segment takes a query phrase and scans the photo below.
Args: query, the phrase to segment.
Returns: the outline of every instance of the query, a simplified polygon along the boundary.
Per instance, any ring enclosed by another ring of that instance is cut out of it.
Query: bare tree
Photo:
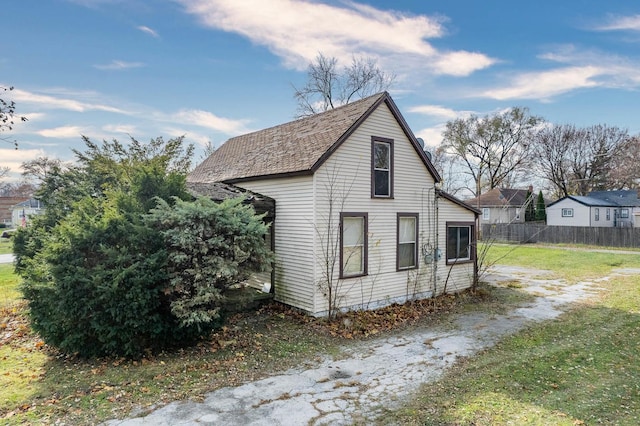
[[[372,58],[361,58],[353,57],[350,65],[340,69],[336,57],[326,57],[320,52],[314,61],[309,65],[307,73],[307,81],[303,87],[299,88],[294,86],[294,97],[297,102],[297,117],[303,117],[329,110],[348,103],[355,99],[360,99],[388,89],[392,84],[395,76],[385,73],[378,65],[376,60]]]
[[[432,162],[435,167],[442,178],[440,189],[452,195],[467,191],[474,192],[475,188],[475,184],[470,178],[468,174],[464,173],[464,165],[460,163],[459,158],[452,154],[448,154],[441,145],[433,151]]]
[[[620,144],[612,160],[611,174],[610,174],[612,189],[634,189],[640,187],[640,135],[636,135],[628,138]]]
[[[30,180],[35,180],[37,184],[44,182],[51,173],[57,171],[59,171],[66,166],[60,159],[53,159],[45,156],[41,156],[34,159],[22,163],[21,167],[23,170],[22,174],[25,179]]]
[[[538,173],[554,187],[554,195],[561,197],[571,195],[586,195],[591,191],[613,189],[617,187],[615,175],[617,173],[615,165],[622,162],[620,157],[626,157],[625,147],[634,147],[625,129],[603,125],[597,125],[585,128],[577,128],[571,125],[555,125],[544,128],[536,135],[534,143],[537,161]],[[631,171],[637,163],[630,163]]]
[[[0,132],[12,130],[16,120],[27,121],[27,118],[23,116],[16,116],[16,106],[14,101],[3,98],[0,98]],[[9,140],[7,137],[0,137],[0,141],[6,142],[14,145],[17,150],[18,147],[17,142]],[[15,89],[13,87],[8,87],[0,86],[0,92],[9,92]]]
[[[499,186],[505,182],[513,183],[518,180],[518,175],[528,170],[530,163],[530,141],[538,126],[544,120],[530,114],[528,109],[523,107],[515,107],[505,112],[480,117],[473,115],[467,118],[461,118],[448,122],[444,131],[441,149],[448,154],[455,156],[464,166],[465,172],[471,177],[475,187],[473,191],[475,196],[480,196],[484,189],[490,190]]]

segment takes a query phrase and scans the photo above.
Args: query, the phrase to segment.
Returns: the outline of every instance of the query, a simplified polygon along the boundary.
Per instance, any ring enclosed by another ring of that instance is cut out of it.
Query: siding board
[[[368,309],[417,298],[429,297],[445,290],[449,292],[459,291],[472,285],[473,263],[447,266],[444,258],[425,264],[422,247],[428,254],[439,248],[445,254],[446,221],[474,222],[474,213],[442,198],[436,199],[435,182],[402,129],[387,106],[383,102],[320,167],[313,175],[243,182],[236,185],[276,199],[275,237],[275,299],[316,315],[324,315],[328,309],[327,298],[320,287],[327,258],[323,253],[328,244],[321,242],[330,226],[332,238],[339,238],[339,212],[368,212],[368,276],[339,280],[339,250],[328,261],[335,260],[333,278],[339,292],[339,306],[346,309]],[[394,140],[394,199],[371,198],[371,139],[375,136]],[[419,268],[407,271],[396,271],[397,212],[419,214]]]

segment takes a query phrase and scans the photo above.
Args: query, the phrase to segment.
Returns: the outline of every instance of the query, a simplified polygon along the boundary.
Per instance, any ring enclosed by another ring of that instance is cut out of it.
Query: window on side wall
[[[620,209],[620,218],[629,218],[629,209],[624,208],[626,209]]]
[[[595,208],[595,221],[599,221],[600,215],[599,208]]]
[[[486,221],[489,220],[490,220],[490,208],[482,208],[482,219]]]
[[[367,275],[367,254],[368,240],[367,236],[368,230],[368,217],[367,213],[340,213],[340,278],[349,278]]]
[[[563,208],[562,211],[562,217],[573,217],[573,208]]]
[[[418,213],[397,213],[397,271],[401,270],[414,269],[418,267]]]
[[[393,139],[379,138],[372,138],[371,179],[371,197],[376,198],[393,198]]]
[[[447,257],[446,264],[461,263],[472,261],[474,256],[473,245],[475,244],[474,229],[473,223],[447,223],[447,240],[446,251]]]
[[[609,221],[611,220],[611,215],[610,210],[608,207],[606,210],[606,220]]]

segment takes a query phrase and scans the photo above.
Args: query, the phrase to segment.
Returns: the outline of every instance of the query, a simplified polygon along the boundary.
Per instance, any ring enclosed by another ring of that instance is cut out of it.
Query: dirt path
[[[510,267],[494,267],[487,276],[487,280],[498,285],[502,282],[518,280],[524,290],[536,296],[533,302],[517,307],[503,315],[476,313],[459,315],[446,327],[422,329],[407,334],[363,342],[347,349],[339,360],[327,359],[311,369],[292,370],[262,380],[231,388],[223,388],[208,394],[204,402],[175,402],[161,408],[144,417],[108,421],[107,425],[186,425],[219,424],[252,425],[347,425],[357,421],[366,422],[380,415],[383,407],[387,409],[396,407],[422,384],[438,380],[444,372],[459,357],[472,355],[492,345],[505,336],[516,332],[533,322],[556,318],[570,304],[591,297],[598,289],[598,282],[586,282],[570,285],[558,280],[544,279],[545,271],[535,271]],[[637,275],[638,270],[617,272]]]

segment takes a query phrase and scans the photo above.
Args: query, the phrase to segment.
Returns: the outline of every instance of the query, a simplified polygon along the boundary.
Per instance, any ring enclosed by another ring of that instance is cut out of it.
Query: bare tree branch
[[[348,103],[356,99],[363,98],[388,89],[392,84],[395,77],[386,73],[379,68],[375,59],[371,58],[359,58],[353,57],[350,66],[339,69],[337,57],[326,57],[320,52],[314,61],[309,66],[307,72],[307,80],[304,86],[300,88],[293,86],[295,98],[297,102],[297,117],[303,117],[329,110]]]

